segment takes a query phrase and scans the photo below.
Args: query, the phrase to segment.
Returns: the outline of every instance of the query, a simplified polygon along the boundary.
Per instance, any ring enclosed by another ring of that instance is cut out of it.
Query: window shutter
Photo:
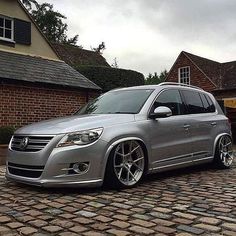
[[[14,41],[19,44],[30,45],[31,43],[31,22],[24,21],[19,19],[14,19]]]

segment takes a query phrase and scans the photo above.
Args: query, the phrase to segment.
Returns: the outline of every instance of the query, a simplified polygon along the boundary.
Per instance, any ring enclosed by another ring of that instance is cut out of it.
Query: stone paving
[[[118,191],[101,188],[89,189],[44,189],[7,182],[4,177],[4,167],[0,167],[0,235],[33,235],[37,236],[50,235],[70,236],[77,235],[93,236],[100,235],[176,235],[180,236],[197,235],[223,235],[236,236],[236,164],[231,170],[217,170],[204,166],[169,172],[164,174],[157,174],[149,176],[136,188]]]

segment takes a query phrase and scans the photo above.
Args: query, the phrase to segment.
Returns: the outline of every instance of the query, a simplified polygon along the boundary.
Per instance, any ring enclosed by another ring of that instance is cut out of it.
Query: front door
[[[156,169],[172,166],[182,163],[190,163],[191,161],[192,148],[189,133],[189,125],[186,120],[185,109],[184,103],[181,98],[180,92],[176,89],[169,89],[161,92],[151,109],[151,113],[157,106],[165,106],[171,109],[172,113],[172,116],[164,118],[159,118],[155,120],[150,120],[150,139],[152,152],[151,161],[151,168]]]

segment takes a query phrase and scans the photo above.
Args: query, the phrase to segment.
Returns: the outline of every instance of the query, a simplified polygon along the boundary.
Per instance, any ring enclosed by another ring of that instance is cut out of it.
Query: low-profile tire
[[[233,145],[231,137],[227,135],[224,135],[220,137],[217,143],[215,151],[214,162],[215,166],[220,169],[226,169],[230,168],[233,163],[234,156],[233,151]]]
[[[105,185],[114,188],[118,189],[123,188],[130,188],[136,186],[140,182],[144,175],[146,170],[146,158],[144,150],[142,146],[138,141],[134,140],[125,141],[120,143],[113,148],[109,156],[107,163],[105,176],[104,181]]]

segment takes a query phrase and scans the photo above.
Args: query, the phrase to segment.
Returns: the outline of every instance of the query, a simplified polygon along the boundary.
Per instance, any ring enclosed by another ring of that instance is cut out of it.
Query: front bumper
[[[51,187],[55,188],[66,187],[84,187],[88,188],[89,187],[98,187],[102,186],[103,182],[103,180],[101,179],[90,180],[78,181],[71,181],[61,180],[57,181],[49,180],[43,180],[45,179],[38,180],[20,177],[20,179],[17,175],[17,178],[14,176],[8,173],[6,175],[6,179],[10,181],[14,181],[20,183],[34,186],[43,187],[47,187],[45,188]]]
[[[6,177],[7,179],[26,184],[45,187],[90,187],[101,186],[103,182],[105,159],[104,161],[108,143],[100,139],[92,144],[84,146],[74,146],[55,148],[61,137],[55,136],[53,139],[45,148],[38,152],[26,152],[9,150],[7,160]],[[89,163],[89,167],[87,171],[83,173],[76,173],[69,171],[70,168],[73,163],[79,163],[84,162]],[[34,172],[38,167],[42,168],[42,172],[39,177],[34,177],[24,176],[24,172],[29,171]],[[13,169],[16,168],[17,172],[9,171],[13,164]]]

